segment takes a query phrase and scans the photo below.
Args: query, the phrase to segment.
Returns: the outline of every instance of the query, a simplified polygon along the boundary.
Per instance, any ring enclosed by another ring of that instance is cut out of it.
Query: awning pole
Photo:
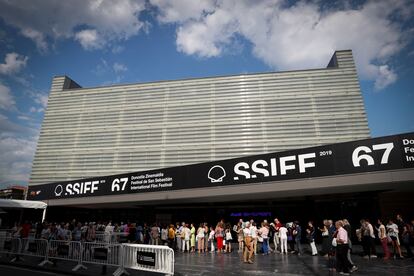
[[[43,209],[43,214],[41,223],[42,222],[43,223],[45,219],[46,215],[46,209],[47,208]]]

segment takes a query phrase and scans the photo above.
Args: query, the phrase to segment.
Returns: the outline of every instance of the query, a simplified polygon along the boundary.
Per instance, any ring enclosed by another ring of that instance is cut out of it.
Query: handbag
[[[332,246],[335,247],[337,246],[337,241],[335,237],[332,241]]]

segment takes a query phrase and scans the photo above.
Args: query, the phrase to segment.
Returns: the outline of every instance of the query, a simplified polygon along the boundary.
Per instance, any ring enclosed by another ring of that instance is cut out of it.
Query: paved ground
[[[175,266],[176,275],[185,276],[203,276],[212,275],[216,276],[235,275],[255,275],[264,276],[277,274],[282,275],[338,275],[328,269],[328,259],[320,256],[311,256],[307,254],[303,256],[272,254],[267,256],[257,255],[254,264],[246,264],[242,263],[239,253],[234,252],[230,254],[204,253],[205,254],[192,253],[176,253],[175,258],[176,261]],[[37,265],[41,260],[37,258],[25,257],[23,261],[19,261],[11,264],[6,256],[1,256],[0,261],[0,275],[28,275],[28,271],[33,270],[30,276],[41,275],[100,275],[102,272],[102,266],[94,265],[89,265],[87,270],[81,270],[75,273],[70,270],[76,265],[70,262],[59,261],[55,267],[50,265],[45,268],[39,268]],[[353,255],[353,259],[360,269],[354,275],[371,275],[375,276],[396,275],[400,276],[407,275],[414,275],[414,261],[410,259],[384,261],[380,258],[370,260],[364,259],[357,255]],[[132,275],[158,275],[153,273],[147,273],[135,271],[130,271]],[[114,268],[108,267],[106,274],[110,275],[114,272]]]
[[[8,265],[0,265],[0,269],[1,275],[10,276],[8,275],[19,276],[25,276],[29,275],[34,276],[49,276],[66,275],[64,274],[59,274],[51,272],[45,271],[39,271],[28,268],[12,266]]]
[[[335,275],[335,273],[329,270],[328,266],[329,260],[323,257],[306,255],[302,256],[290,255],[272,254],[267,256],[257,255],[254,264],[245,264],[241,262],[241,258],[238,253],[226,254],[213,254],[207,253],[207,256],[203,255],[199,256],[197,253],[192,255],[187,254],[177,253],[176,258],[176,270],[179,275],[273,275],[277,274],[284,275]],[[385,262],[380,259],[367,260],[357,256],[353,256],[354,262],[358,265],[359,269],[354,275],[407,275],[414,275],[414,263],[411,259],[403,260],[392,260]]]

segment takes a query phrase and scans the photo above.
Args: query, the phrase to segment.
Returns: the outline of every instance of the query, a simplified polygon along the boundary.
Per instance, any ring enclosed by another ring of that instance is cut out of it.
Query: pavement
[[[1,275],[25,276],[30,274],[32,276],[49,276],[66,275],[52,272],[44,271],[34,270],[30,268],[12,266],[10,265],[0,265],[0,269]]]
[[[235,252],[225,254],[211,253],[186,253],[176,252],[175,257],[175,275],[186,276],[205,276],[212,275],[216,276],[235,275],[255,275],[264,276],[277,274],[290,276],[297,275],[340,275],[329,269],[328,265],[330,260],[322,256],[311,256],[308,252],[300,256],[293,254],[284,255],[278,254],[272,254],[264,256],[260,255],[255,256],[254,264],[244,264],[241,259],[241,253]],[[87,265],[87,270],[80,270],[72,273],[71,269],[77,264],[72,262],[62,261],[57,262],[56,266],[50,265],[43,267],[38,266],[41,260],[40,258],[32,257],[26,257],[22,260],[11,263],[11,257],[2,255],[0,258],[0,275],[11,275],[15,276],[32,274],[30,276],[41,275],[101,275],[104,271],[102,265]],[[357,254],[353,254],[352,258],[359,268],[353,275],[370,275],[375,276],[396,275],[401,276],[410,275],[414,275],[414,261],[411,259],[392,259],[385,261],[380,258],[370,260],[362,258]],[[140,271],[128,270],[131,275],[141,275],[150,276],[159,274]],[[110,275],[115,271],[116,267],[107,267],[106,271],[106,275]]]

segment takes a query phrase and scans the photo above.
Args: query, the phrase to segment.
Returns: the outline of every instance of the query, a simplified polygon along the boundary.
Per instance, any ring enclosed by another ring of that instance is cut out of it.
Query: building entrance
[[[358,223],[359,219],[364,218],[374,219],[381,216],[380,197],[379,192],[365,192],[367,193],[344,194],[337,194],[318,196],[297,197],[278,199],[267,199],[251,201],[242,201],[199,203],[190,203],[182,202],[171,204],[142,205],[138,204],[114,208],[109,205],[105,208],[92,208],[60,207],[52,207],[48,209],[47,220],[55,222],[77,220],[83,222],[104,222],[111,221],[115,223],[125,222],[150,223],[156,223],[166,224],[185,221],[191,223],[207,222],[212,225],[222,219],[233,224],[241,218],[245,220],[254,220],[258,222],[265,220],[271,221],[276,217],[285,222],[297,220],[303,223],[312,220],[320,224],[323,219],[339,219],[346,218],[354,223]]]

